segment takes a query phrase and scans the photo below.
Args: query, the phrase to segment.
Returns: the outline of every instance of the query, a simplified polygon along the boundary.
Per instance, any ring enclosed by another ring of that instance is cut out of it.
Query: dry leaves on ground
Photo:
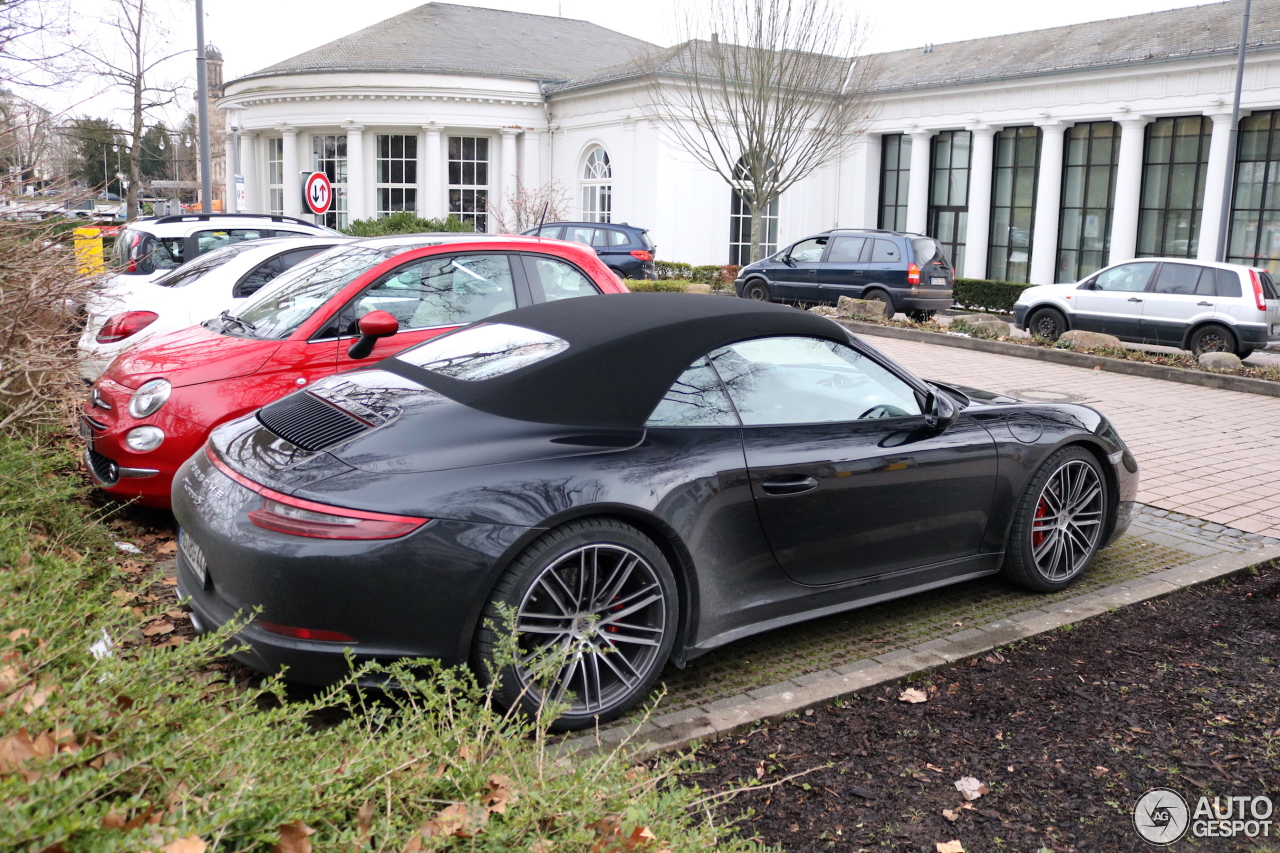
[[[898,699],[900,701],[914,704],[927,702],[929,697],[925,691],[915,688],[907,688],[900,692]]]
[[[982,796],[989,793],[988,787],[983,783],[973,777],[964,777],[954,783],[956,788],[964,797],[966,801],[972,801],[976,800]]]
[[[314,834],[315,830],[306,825],[301,819],[279,827],[280,841],[272,847],[273,853],[312,853],[312,845],[309,839],[310,835]]]
[[[966,853],[960,841],[956,840],[945,842],[938,842],[936,845],[936,853]]]

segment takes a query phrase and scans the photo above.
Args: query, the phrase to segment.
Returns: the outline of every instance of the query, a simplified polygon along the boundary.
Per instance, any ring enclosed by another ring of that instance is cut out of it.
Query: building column
[[[298,130],[292,127],[282,127],[282,131],[283,211],[284,215],[298,217],[302,216],[301,192],[301,182],[298,152]]]
[[[235,160],[234,145],[236,133],[228,129],[224,134],[225,138],[223,149],[224,153],[224,197],[223,212],[238,212],[235,176],[236,171],[234,166]]]
[[[930,182],[931,142],[933,131],[913,131],[910,135],[912,145],[908,197],[907,224],[906,230],[914,233],[925,234],[928,226],[928,211]]]
[[[256,132],[241,130],[240,135],[240,174],[244,177],[245,189],[245,201],[243,209],[237,208],[238,212],[252,212],[257,208],[258,174],[256,158]]]
[[[516,195],[519,187],[518,180],[517,138],[520,130],[504,128],[500,130],[501,136],[500,163],[501,175],[498,193],[498,204],[504,215],[510,216],[510,222],[514,223],[514,206],[517,201]]]
[[[988,125],[969,128],[972,134],[970,170],[969,176],[967,225],[965,249],[965,269],[960,273],[967,278],[984,279],[987,274],[994,160],[994,138],[999,129]]]
[[[1231,113],[1210,114],[1213,124],[1206,174],[1201,220],[1198,239],[1197,259],[1203,261],[1215,261],[1218,242],[1223,229],[1230,227],[1229,219],[1224,223],[1221,213],[1226,182],[1235,180],[1234,164],[1228,165]]]
[[[1108,262],[1110,264],[1133,259],[1136,255],[1144,155],[1146,117],[1120,119],[1121,136],[1117,167]]]
[[[429,219],[444,218],[447,214],[447,206],[445,202],[444,183],[445,174],[441,156],[442,150],[441,128],[431,125],[423,125],[424,143],[419,157],[418,196],[418,216]]]
[[[541,132],[535,129],[527,129],[523,132],[520,142],[520,155],[519,178],[523,186],[532,189],[540,188],[544,182],[541,175],[540,160]],[[628,128],[624,124],[624,133]]]
[[[366,191],[364,168],[363,125],[348,125],[346,129],[347,145],[346,170],[346,204],[348,224],[356,220],[369,218],[365,204]]]
[[[847,227],[862,228],[878,228],[881,199],[881,175],[883,156],[883,135],[867,133],[863,139],[861,159],[854,157],[854,164],[862,166],[855,175],[855,187],[860,180],[864,191],[859,195],[855,193],[854,198],[862,198],[861,207],[856,204],[850,212],[851,218]]]
[[[1041,148],[1032,236],[1033,245],[1029,276],[1030,284],[1053,284],[1056,279],[1056,264],[1058,252],[1059,224],[1063,168],[1064,140],[1067,123],[1051,121],[1039,125],[1041,132]]]

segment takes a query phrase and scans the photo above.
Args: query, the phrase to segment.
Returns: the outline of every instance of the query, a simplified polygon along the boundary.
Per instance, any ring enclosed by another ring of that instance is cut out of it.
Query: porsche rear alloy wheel
[[[1005,565],[1006,574],[1017,583],[1037,591],[1048,592],[1064,588],[1076,579],[1093,558],[1101,543],[1107,516],[1108,498],[1106,481],[1095,458],[1087,451],[1078,447],[1067,447],[1053,454],[1032,480],[1017,509],[1012,527]]]
[[[498,584],[485,615],[492,625],[499,625],[503,603],[515,617],[516,661],[504,669],[495,695],[504,705],[518,705],[531,714],[548,701],[569,706],[552,727],[563,730],[579,728],[620,715],[649,691],[672,649],[677,609],[674,580],[664,556],[644,535],[630,526],[610,520],[592,520],[567,524],[531,546]],[[499,646],[499,638],[488,625],[482,627],[478,643],[481,658],[491,663]]]

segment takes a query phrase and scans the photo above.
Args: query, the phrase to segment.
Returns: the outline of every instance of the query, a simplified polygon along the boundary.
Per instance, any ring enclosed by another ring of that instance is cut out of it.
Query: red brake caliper
[[[1035,520],[1043,519],[1048,513],[1046,502],[1042,498],[1038,504],[1034,516]],[[1046,537],[1046,533],[1042,530],[1033,530],[1032,541],[1033,547],[1039,547],[1044,541]]]

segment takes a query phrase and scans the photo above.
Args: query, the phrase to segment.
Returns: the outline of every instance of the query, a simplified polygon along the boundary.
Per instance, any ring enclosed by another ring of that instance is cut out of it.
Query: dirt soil
[[[1184,838],[1169,850],[1280,852],[1280,561],[1253,573],[1132,607],[953,666],[906,684],[869,689],[851,698],[703,747],[694,756],[706,768],[685,778],[710,794],[748,785],[760,786],[714,802],[721,818],[737,820],[743,832],[789,851],[1016,851],[1023,852],[1156,850],[1138,837],[1131,818],[1134,804],[1149,788],[1168,787],[1182,794],[1195,810],[1199,796],[1268,796],[1276,808],[1268,839]],[[968,804],[955,785],[964,776],[978,779],[989,791]],[[916,704],[899,698],[906,687],[921,691]]]

